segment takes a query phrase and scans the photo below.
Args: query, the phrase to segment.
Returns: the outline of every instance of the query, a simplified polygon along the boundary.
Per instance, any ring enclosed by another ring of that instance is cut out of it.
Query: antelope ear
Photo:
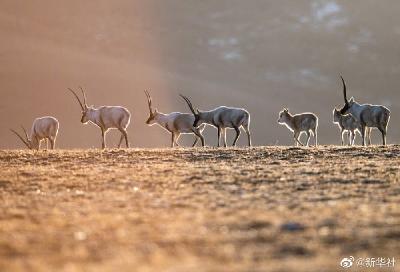
[[[156,107],[154,110],[154,113],[158,113],[158,109]]]
[[[196,107],[195,111],[198,115],[200,112],[201,111],[197,108]]]
[[[351,97],[349,101],[349,103],[353,103],[355,99],[353,98],[355,97]]]

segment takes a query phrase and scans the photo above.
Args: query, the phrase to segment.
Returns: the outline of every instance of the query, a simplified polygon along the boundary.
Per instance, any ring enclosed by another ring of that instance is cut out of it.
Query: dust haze
[[[177,1],[56,1],[4,1],[0,2],[0,64],[0,124],[0,148],[15,148],[23,146],[7,129],[22,124],[29,128],[34,118],[46,115],[53,115],[60,120],[60,132],[57,145],[61,148],[100,147],[100,130],[92,125],[83,126],[80,122],[80,110],[74,98],[66,91],[67,87],[76,88],[80,85],[87,89],[89,105],[121,105],[128,108],[134,117],[128,131],[133,147],[161,147],[169,145],[170,136],[160,128],[146,126],[147,107],[143,89],[152,91],[155,106],[162,112],[189,111],[178,96],[181,92],[192,98],[194,104],[201,109],[210,109],[220,105],[238,106],[248,109],[252,116],[252,134],[255,145],[293,144],[288,131],[276,123],[278,111],[284,106],[295,112],[311,111],[320,116],[320,140],[322,144],[339,144],[338,128],[332,124],[332,108],[343,104],[339,74],[346,79],[350,95],[362,102],[383,104],[391,109],[392,117],[389,127],[388,142],[395,143],[400,141],[400,126],[397,120],[400,110],[396,101],[400,98],[398,89],[400,74],[399,50],[400,38],[400,5],[395,0],[382,3],[370,0],[342,1],[227,1]],[[207,127],[206,144],[216,145],[216,130]],[[117,144],[118,133],[109,133],[108,146]],[[192,141],[191,136],[185,136],[186,144]],[[238,143],[245,144],[245,136]]]

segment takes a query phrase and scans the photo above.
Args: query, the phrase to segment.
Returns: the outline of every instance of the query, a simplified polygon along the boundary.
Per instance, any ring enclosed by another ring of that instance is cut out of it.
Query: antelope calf
[[[304,113],[293,115],[290,114],[288,109],[284,108],[279,114],[278,124],[285,125],[289,130],[293,132],[294,141],[296,146],[300,145],[305,146],[300,142],[299,138],[302,132],[305,132],[307,135],[307,140],[306,145],[309,146],[310,136],[311,138],[311,132],[314,136],[315,140],[315,146],[317,146],[317,138],[318,118],[315,114],[311,113]]]
[[[356,132],[361,130],[361,127],[359,122],[350,114],[341,115],[340,110],[339,110],[335,108],[333,111],[333,123],[337,124],[339,126],[341,134],[341,143],[342,147],[344,145],[344,141],[343,137],[345,132],[349,132],[349,144],[350,146],[354,145],[356,134]]]
[[[50,141],[51,149],[55,149],[55,143],[58,132],[59,127],[59,123],[56,118],[49,116],[38,118],[34,120],[29,137],[28,134],[24,127],[22,127],[25,135],[25,139],[14,130],[10,129],[29,149],[33,149],[40,150],[41,140],[46,140],[47,147],[48,149],[48,141]]]
[[[120,148],[122,142],[125,137],[125,143],[127,148],[129,148],[129,143],[128,138],[127,127],[129,126],[131,114],[126,108],[119,106],[102,106],[98,108],[94,108],[93,106],[88,107],[86,101],[86,95],[82,88],[80,87],[83,97],[83,104],[76,93],[72,89],[68,88],[68,89],[76,98],[81,108],[82,112],[81,123],[86,124],[90,122],[96,125],[101,129],[102,139],[102,146],[103,150],[106,146],[106,142],[105,137],[109,129],[118,129],[121,133],[120,142],[119,140],[118,148]]]
[[[227,145],[226,140],[226,128],[233,128],[236,132],[236,136],[233,142],[233,146],[236,146],[237,141],[241,133],[240,128],[242,127],[245,131],[248,137],[248,146],[251,146],[251,137],[249,128],[250,122],[250,116],[249,112],[244,109],[240,108],[235,108],[231,107],[221,106],[209,111],[201,111],[198,109],[195,110],[191,102],[186,96],[180,95],[186,102],[194,116],[195,120],[194,121],[193,126],[196,127],[202,124],[210,125],[216,127],[218,131],[218,147],[220,146],[220,142],[221,134],[223,134],[224,147],[228,146]]]
[[[366,136],[368,136],[368,144],[372,144],[371,143],[370,137],[372,128],[378,128],[382,135],[382,139],[383,145],[386,145],[387,128],[390,118],[390,110],[382,105],[360,104],[352,97],[349,101],[347,98],[346,85],[342,76],[341,78],[343,86],[343,92],[345,104],[340,111],[341,115],[342,114],[350,113],[360,124],[360,128],[362,137],[362,143],[364,147],[366,145],[365,140]]]
[[[202,135],[205,125],[201,125],[198,127],[193,126],[195,119],[194,115],[185,113],[175,112],[167,114],[162,113],[157,110],[152,108],[152,99],[149,93],[145,91],[148,100],[149,114],[146,124],[150,125],[157,124],[169,132],[170,132],[172,137],[171,142],[171,147],[174,147],[174,145],[179,146],[178,142],[177,142],[181,134],[194,134],[196,137],[195,141],[192,146],[194,147],[200,138],[203,147],[205,145],[204,138]]]

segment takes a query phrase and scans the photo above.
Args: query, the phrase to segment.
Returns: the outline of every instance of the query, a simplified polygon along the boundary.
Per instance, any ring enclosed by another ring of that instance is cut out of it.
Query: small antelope
[[[214,126],[218,129],[218,147],[220,146],[220,142],[221,134],[223,134],[224,147],[228,146],[227,145],[226,140],[226,128],[233,128],[236,132],[236,136],[232,146],[236,146],[236,143],[241,133],[240,128],[243,127],[248,137],[248,146],[251,146],[251,137],[249,128],[250,122],[250,116],[249,112],[241,108],[237,108],[221,106],[209,111],[201,111],[198,109],[195,110],[191,102],[186,96],[180,95],[186,102],[194,116],[195,120],[194,121],[193,126],[196,127],[202,124],[206,124]]]
[[[344,141],[343,137],[345,132],[349,132],[349,144],[350,146],[354,145],[356,134],[356,132],[361,130],[361,127],[359,122],[350,114],[341,115],[340,110],[339,110],[335,108],[333,111],[333,123],[337,124],[339,126],[341,133],[341,143],[342,147],[344,145]]]
[[[288,109],[284,108],[279,114],[278,123],[282,125],[286,125],[287,128],[294,133],[293,135],[296,147],[297,145],[305,146],[300,142],[299,138],[304,131],[307,135],[307,141],[306,145],[309,146],[310,136],[311,138],[311,132],[314,136],[315,140],[315,146],[317,146],[317,138],[318,118],[315,114],[311,113],[304,113],[293,115],[290,114]]]
[[[102,106],[98,108],[94,108],[93,106],[88,107],[86,101],[86,95],[82,88],[80,87],[83,97],[83,104],[76,93],[72,89],[68,88],[69,91],[75,96],[78,101],[82,111],[81,123],[86,124],[90,122],[96,125],[101,129],[102,137],[102,146],[103,150],[106,146],[105,136],[109,129],[118,129],[121,133],[120,142],[119,140],[118,148],[120,148],[122,142],[125,137],[125,143],[127,148],[129,148],[129,144],[127,131],[127,127],[129,126],[131,114],[126,108],[119,106]]]
[[[34,149],[39,150],[42,140],[46,140],[47,147],[48,149],[48,141],[50,141],[51,149],[55,149],[55,143],[58,132],[59,127],[59,123],[57,119],[53,117],[48,116],[35,119],[32,126],[30,136],[28,136],[27,132],[23,126],[22,128],[25,135],[25,139],[14,130],[10,129],[15,135],[19,137],[22,142],[30,149]]]
[[[377,128],[381,131],[382,137],[383,145],[386,145],[387,128],[390,118],[390,110],[382,105],[360,104],[355,101],[353,97],[349,100],[347,98],[346,85],[344,80],[342,76],[341,77],[343,88],[343,92],[345,104],[340,111],[341,114],[349,113],[360,123],[360,127],[363,147],[366,145],[365,140],[366,136],[368,136],[368,143],[370,146],[371,142],[370,136],[372,128]]]
[[[174,145],[179,146],[178,142],[177,142],[181,134],[194,134],[196,137],[195,141],[192,146],[194,147],[200,138],[203,147],[205,145],[204,138],[202,135],[205,125],[201,125],[198,127],[193,126],[195,119],[194,115],[185,113],[174,112],[167,114],[162,113],[157,110],[152,108],[152,99],[148,91],[144,91],[147,97],[149,110],[149,116],[145,124],[152,125],[157,124],[171,133],[172,138],[171,143],[171,147],[174,147]]]

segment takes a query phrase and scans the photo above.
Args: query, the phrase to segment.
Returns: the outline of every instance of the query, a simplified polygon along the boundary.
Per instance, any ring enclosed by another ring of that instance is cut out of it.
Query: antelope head
[[[279,113],[279,119],[276,121],[280,124],[281,124],[285,123],[288,120],[290,115],[289,113],[289,109],[285,108]]]
[[[67,89],[76,97],[76,98],[81,108],[82,112],[81,123],[86,124],[89,120],[87,114],[88,112],[91,108],[87,106],[86,100],[86,96],[84,90],[83,91],[82,87],[79,87],[82,93],[83,99],[83,104],[81,101],[75,91],[70,88]]]
[[[157,109],[153,110],[152,105],[152,99],[148,91],[147,90],[143,91],[145,92],[148,102],[149,112],[149,116],[146,122],[146,124],[151,125],[155,123],[155,118],[158,112]]]
[[[334,123],[338,123],[340,119],[340,117],[342,114],[341,115],[341,110],[336,108],[336,106],[333,111],[333,121]]]
[[[195,110],[190,100],[185,96],[181,94],[180,95],[185,101],[189,107],[189,108],[193,114],[195,118],[193,125],[195,127],[197,127],[202,124],[200,123],[201,117],[202,112],[198,109],[196,108]]]
[[[22,126],[21,126],[24,132],[25,137],[23,137],[18,133],[15,130],[11,129],[10,130],[26,145],[28,149],[38,149],[39,147],[39,143],[36,137],[32,137],[34,138],[32,139],[29,138],[27,133],[24,127]]]

